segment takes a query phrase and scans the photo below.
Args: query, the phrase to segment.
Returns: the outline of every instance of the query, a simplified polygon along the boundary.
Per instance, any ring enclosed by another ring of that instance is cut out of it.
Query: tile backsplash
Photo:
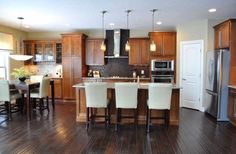
[[[33,74],[42,75],[47,75],[51,77],[61,77],[62,75],[62,65],[49,63],[44,63],[40,64],[34,65],[29,65],[25,66],[28,70],[30,72]]]
[[[149,77],[149,66],[133,66],[128,64],[128,59],[126,58],[114,58],[112,59],[107,59],[106,58],[107,62],[105,65],[101,66],[88,66],[88,70],[99,71],[102,77],[120,76],[121,77],[132,77],[133,71],[136,71],[137,75],[141,76],[141,70],[144,70],[144,73],[145,77]]]

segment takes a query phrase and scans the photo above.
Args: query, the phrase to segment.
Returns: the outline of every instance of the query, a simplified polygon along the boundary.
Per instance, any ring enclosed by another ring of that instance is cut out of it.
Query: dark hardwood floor
[[[26,121],[26,117],[19,114],[13,116],[13,121],[1,122],[0,129],[0,153],[73,153],[128,153],[188,153],[210,153],[214,154],[221,153],[236,153],[236,129],[230,123],[217,123],[211,118],[200,112],[187,109],[181,109],[180,116],[180,126],[178,127],[170,126],[168,130],[164,129],[162,126],[152,127],[151,131],[147,136],[144,125],[138,127],[136,132],[134,125],[125,125],[121,126],[118,133],[115,132],[113,124],[110,129],[105,129],[103,124],[97,124],[93,125],[87,134],[84,123],[75,123],[75,104],[69,104],[57,103],[55,112],[51,111],[48,115],[46,110],[43,117],[36,113],[32,121],[28,122]],[[0,121],[4,120],[3,116]]]

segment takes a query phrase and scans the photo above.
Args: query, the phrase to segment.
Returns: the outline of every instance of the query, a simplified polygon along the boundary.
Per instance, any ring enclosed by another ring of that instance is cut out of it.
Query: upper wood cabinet
[[[25,64],[33,64],[33,62],[52,62],[61,63],[60,56],[56,54],[60,54],[62,49],[57,47],[61,45],[61,42],[57,40],[24,40],[24,54],[28,55],[32,55],[33,57],[33,59],[25,62]]]
[[[72,87],[73,85],[81,82],[82,78],[82,77],[86,76],[87,72],[87,68],[85,64],[85,42],[86,36],[83,34],[76,33],[74,34],[62,34],[62,57],[63,77],[63,99],[75,99],[75,88]]]
[[[156,51],[154,52],[150,52],[150,55],[153,56],[175,56],[176,54],[176,32],[150,32],[149,34],[150,40],[155,42],[156,46]]]
[[[86,65],[103,65],[105,64],[104,57],[104,53],[100,48],[101,45],[104,40],[105,39],[87,39],[86,42]]]
[[[215,49],[228,48],[229,48],[230,44],[230,21],[227,21],[214,27],[215,29]]]
[[[129,58],[129,65],[149,65],[149,45],[150,43],[149,38],[132,38],[130,39],[129,40],[130,45]]]

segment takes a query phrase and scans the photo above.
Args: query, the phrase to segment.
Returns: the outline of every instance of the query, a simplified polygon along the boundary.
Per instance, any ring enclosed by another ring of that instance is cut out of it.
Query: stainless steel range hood
[[[125,46],[124,41],[125,40],[126,40],[125,43],[127,40],[127,31],[129,36],[129,31],[127,30],[115,29],[117,30],[112,30],[112,37],[106,37],[108,44],[106,45],[110,46],[108,45],[112,46],[107,48],[107,49],[110,54],[106,55],[105,58],[128,58],[128,56],[126,55],[122,55],[121,50],[123,50],[124,46]],[[110,41],[110,45],[109,43]]]

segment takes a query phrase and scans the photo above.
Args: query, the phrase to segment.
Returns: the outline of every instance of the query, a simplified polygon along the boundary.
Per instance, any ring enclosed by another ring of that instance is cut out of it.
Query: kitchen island
[[[86,104],[85,91],[85,87],[83,83],[82,83],[72,86],[76,88],[76,121],[79,122],[86,122]],[[148,83],[150,82],[141,82],[139,83],[138,96],[138,123],[141,124],[145,124],[146,122],[146,108],[147,104],[146,104],[148,97]],[[177,85],[173,85],[170,114],[170,125],[179,125],[179,93],[180,87]],[[108,83],[108,97],[111,101],[111,122],[114,123],[115,121],[115,98],[114,83],[117,82],[121,82],[121,80],[119,79],[110,79]],[[152,110],[151,114],[153,118],[154,117],[159,116],[157,117],[163,116],[164,112],[162,111]],[[122,115],[133,115],[133,114],[132,110],[122,110]],[[152,123],[156,123],[161,124],[165,122],[161,119],[155,119],[157,120],[152,120]],[[99,115],[100,114],[104,114],[104,110],[99,109],[95,109],[95,113]],[[129,122],[133,122],[133,119],[122,119],[123,124],[124,123]],[[105,119],[100,119],[103,120]]]

